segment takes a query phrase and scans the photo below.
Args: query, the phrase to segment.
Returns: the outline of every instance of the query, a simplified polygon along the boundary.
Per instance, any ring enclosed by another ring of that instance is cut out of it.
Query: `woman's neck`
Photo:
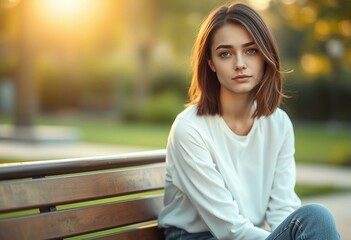
[[[254,102],[252,98],[249,94],[231,94],[221,93],[220,97],[222,117],[228,126],[235,134],[244,136],[248,134],[252,127],[254,121],[253,117],[254,107]]]

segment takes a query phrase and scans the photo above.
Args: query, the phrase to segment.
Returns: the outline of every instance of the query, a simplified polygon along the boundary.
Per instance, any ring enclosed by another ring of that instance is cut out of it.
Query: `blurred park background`
[[[191,80],[190,57],[194,40],[203,18],[216,6],[230,1],[209,0],[0,0],[0,163],[96,155],[165,148],[170,127],[176,115],[183,109],[187,99],[187,89]],[[272,30],[278,42],[286,76],[286,93],[290,96],[281,107],[287,111],[295,125],[296,149],[296,159],[298,166],[298,183],[296,192],[307,201],[306,197],[342,193],[338,198],[311,199],[328,205],[335,215],[344,238],[351,238],[349,204],[351,200],[351,58],[351,0],[241,0],[259,11]],[[305,169],[306,164],[314,166]]]
[[[170,126],[175,117],[183,108],[187,100],[187,89],[191,76],[189,61],[194,40],[203,18],[217,5],[229,1],[201,0],[0,0],[0,140],[16,139],[31,142],[27,130],[42,126],[62,126],[74,128],[70,136],[77,137],[78,141],[101,144],[141,146],[147,148],[165,148]],[[290,72],[286,75],[286,92],[291,98],[287,99],[282,106],[289,114],[294,122],[296,133],[296,161],[301,162],[346,165],[351,164],[351,0],[246,0],[250,5],[260,12],[276,36],[281,53],[284,71]],[[11,161],[6,157],[2,157],[1,162]]]

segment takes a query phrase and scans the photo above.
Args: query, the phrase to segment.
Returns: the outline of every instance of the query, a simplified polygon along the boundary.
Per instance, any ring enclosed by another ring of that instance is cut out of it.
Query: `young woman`
[[[164,203],[165,207],[159,217],[159,226],[165,228],[166,240],[181,239],[253,239],[306,239],[327,240],[339,239],[334,220],[327,209],[319,205],[308,205],[300,208],[300,201],[294,191],[295,183],[294,138],[293,126],[287,114],[278,107],[284,95],[282,91],[282,73],[276,45],[270,32],[261,17],[251,8],[243,4],[234,4],[228,7],[223,6],[213,11],[203,23],[194,46],[193,73],[192,83],[189,90],[190,104],[175,120],[170,133],[167,149],[167,168]],[[267,223],[270,231],[262,227]]]

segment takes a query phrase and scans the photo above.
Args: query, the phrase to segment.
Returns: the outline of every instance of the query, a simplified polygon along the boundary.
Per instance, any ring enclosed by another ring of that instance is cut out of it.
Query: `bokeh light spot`
[[[300,62],[303,69],[306,73],[314,75],[326,73],[329,73],[331,70],[331,65],[329,59],[323,56],[316,55],[312,54],[307,54],[303,55]]]

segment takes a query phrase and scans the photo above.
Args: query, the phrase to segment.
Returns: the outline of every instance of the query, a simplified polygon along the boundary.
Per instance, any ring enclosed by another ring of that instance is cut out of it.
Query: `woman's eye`
[[[251,49],[247,49],[246,52],[248,55],[253,55],[257,53],[258,51],[258,49],[254,48],[249,48]]]
[[[230,52],[223,52],[218,55],[222,58],[226,58],[231,56]]]

